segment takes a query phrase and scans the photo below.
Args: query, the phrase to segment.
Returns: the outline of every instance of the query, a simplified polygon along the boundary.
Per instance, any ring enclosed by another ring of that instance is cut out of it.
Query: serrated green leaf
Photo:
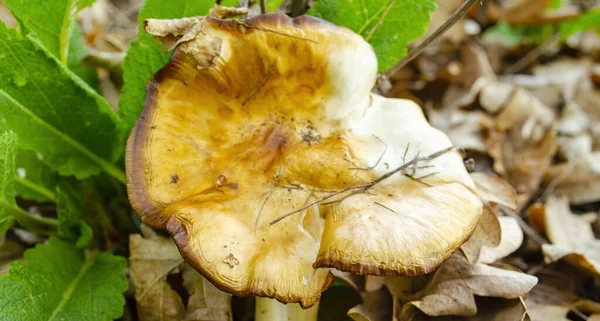
[[[20,149],[17,153],[16,160],[16,175],[14,179],[15,183],[15,190],[18,196],[23,199],[32,200],[38,202],[46,202],[48,201],[57,202],[57,198],[55,194],[55,187],[58,181],[58,175],[54,172],[45,164],[37,153],[33,151]]]
[[[90,88],[86,83],[51,56],[46,53],[44,48],[31,38],[22,36],[15,30],[7,28],[4,24],[0,23],[0,104],[0,113],[6,120],[6,127],[18,134],[25,149],[35,150],[43,156],[45,163],[62,175],[73,175],[80,179],[105,171],[120,181],[125,182],[123,170],[113,164],[123,152],[123,139],[124,135],[122,123],[104,98]]]
[[[15,159],[18,143],[18,138],[16,134],[10,131],[0,134],[0,202],[12,205],[16,205],[14,197],[14,185],[13,180],[15,164]],[[2,208],[0,206],[0,235],[5,233],[12,223],[13,219],[12,215]]]
[[[124,272],[126,262],[124,258],[105,253],[96,253],[86,256],[84,251],[64,241],[51,237],[48,244],[39,244],[33,249],[27,250],[24,255],[27,264],[17,261],[13,262],[8,273],[0,276],[0,320],[23,321],[76,320],[99,321],[112,320],[122,316],[125,301],[122,293],[129,287]]]
[[[86,247],[92,240],[92,228],[87,224],[83,218],[84,216],[85,206],[78,197],[77,191],[64,185],[63,189],[59,189],[58,194],[58,200],[57,204],[58,210],[58,228],[57,226],[58,235],[61,239],[66,240],[81,248]]]
[[[424,33],[429,22],[430,13],[436,9],[436,0],[422,0],[418,1],[408,0],[356,0],[352,1],[342,0],[320,0],[306,13],[329,21],[341,26],[345,26],[359,34],[373,46],[378,59],[379,71],[383,71],[389,68],[399,60],[406,55],[408,44]]]
[[[81,52],[86,53],[84,42],[71,41],[73,37],[81,37],[81,33],[76,31],[76,13],[85,6],[91,5],[94,1],[60,0],[54,0],[50,3],[46,0],[5,0],[4,3],[22,25],[39,39],[50,53],[56,57],[64,64],[80,62],[83,57],[81,57]],[[69,56],[73,54],[80,56],[74,59]],[[78,47],[71,47],[75,45]]]
[[[132,42],[124,61],[123,68],[124,85],[119,102],[119,112],[126,125],[126,132],[130,131],[143,108],[146,95],[145,85],[156,72],[168,62],[172,53],[163,51],[161,46],[148,34],[140,27],[138,38]],[[210,0],[175,0],[171,1],[155,0],[147,0],[138,17],[140,24],[146,19],[150,18],[163,19],[169,19],[194,16],[206,15],[215,2]]]
[[[600,6],[584,13],[576,19],[570,21],[566,21],[560,24],[559,29],[562,36],[566,38],[576,33],[594,29],[600,32]]]

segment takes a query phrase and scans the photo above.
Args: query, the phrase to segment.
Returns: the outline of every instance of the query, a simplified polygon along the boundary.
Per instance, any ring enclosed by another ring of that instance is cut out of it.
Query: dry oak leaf
[[[478,309],[476,316],[461,317],[455,316],[441,316],[437,317],[429,316],[415,308],[403,309],[400,316],[397,320],[406,321],[529,321],[531,320],[528,314],[528,310],[522,298],[514,299],[499,299],[493,298],[477,297],[476,302]]]
[[[522,245],[524,238],[523,232],[519,224],[515,218],[504,216],[499,218],[498,217],[501,229],[501,239],[499,244],[494,247],[484,245],[481,250],[478,261],[478,263],[484,263],[488,264],[493,263],[503,258],[516,251]]]
[[[217,289],[196,271],[185,263],[172,240],[156,236],[151,239],[144,238],[140,235],[134,233],[130,238],[130,260],[131,276],[135,289],[135,296],[137,303],[137,310],[140,321],[166,320],[181,321],[231,321],[230,295]],[[167,281],[167,276],[178,273],[182,275],[183,285],[188,295],[187,306],[185,306],[181,297],[171,286]]]
[[[509,299],[516,299],[528,293],[537,283],[537,278],[523,273],[498,268],[479,263],[471,265],[461,254],[455,254],[444,263],[434,274],[429,284],[421,291],[413,295],[401,299],[405,304],[402,309],[409,309],[413,306],[430,316],[454,315],[459,316],[473,316],[477,314],[478,310],[475,299],[475,295],[479,296]]]
[[[479,261],[480,253],[483,247],[492,248],[499,246],[502,238],[502,231],[500,222],[495,212],[493,205],[502,205],[512,209],[517,208],[517,196],[513,188],[505,181],[495,175],[476,172],[470,175],[476,186],[476,192],[484,203],[483,213],[474,232],[467,242],[461,246],[461,250],[470,263],[475,263]]]
[[[314,305],[333,280],[328,268],[362,274],[387,275],[417,275],[431,272],[451,255],[472,233],[481,214],[482,206],[459,154],[453,150],[381,181],[366,192],[339,198],[333,203],[310,206],[273,225],[274,220],[334,191],[369,182],[415,158],[435,153],[452,146],[448,137],[428,124],[420,108],[412,101],[386,98],[370,92],[376,80],[377,60],[372,48],[358,35],[349,30],[312,17],[304,16],[292,19],[282,14],[268,14],[241,21],[202,17],[190,29],[193,37],[182,36],[170,62],[150,81],[147,103],[128,141],[126,163],[129,197],[133,207],[145,223],[170,232],[185,260],[219,288],[232,294],[266,296],[287,303],[298,302],[305,308]],[[224,260],[230,252],[239,264],[231,265]],[[146,28],[164,21],[148,21]]]
[[[569,207],[568,199],[563,197],[559,198],[555,197],[550,197],[544,205],[534,205],[529,209],[530,219],[535,226],[543,230],[552,244],[545,244],[541,246],[547,262],[553,262],[563,258],[587,270],[596,275],[600,275],[600,240],[596,238],[589,222],[572,213]]]
[[[361,292],[363,303],[350,309],[347,314],[353,321],[388,321],[392,319],[393,307],[394,298],[385,287],[381,287],[379,290],[371,292]]]
[[[553,194],[567,197],[570,203],[575,204],[584,204],[594,202],[600,200],[600,151],[596,151],[561,164],[555,165],[549,168],[544,177],[544,184],[548,190],[553,192]]]

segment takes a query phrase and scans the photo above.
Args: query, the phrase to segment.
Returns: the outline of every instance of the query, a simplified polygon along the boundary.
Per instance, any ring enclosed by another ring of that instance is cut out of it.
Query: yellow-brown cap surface
[[[419,107],[409,101],[383,98],[370,92],[375,80],[377,65],[373,50],[361,37],[348,30],[311,17],[290,18],[277,14],[264,15],[241,22],[208,17],[186,22],[188,37],[183,30],[172,60],[150,82],[146,105],[128,141],[126,164],[130,201],[143,221],[157,228],[165,228],[173,235],[181,253],[190,264],[221,289],[239,295],[257,295],[275,298],[283,302],[299,302],[304,308],[313,305],[333,279],[326,266],[362,274],[389,275],[415,275],[429,272],[451,255],[471,234],[481,213],[481,202],[472,191],[474,187],[457,152],[450,152],[431,160],[418,163],[420,167],[388,178],[367,191],[327,205],[314,205],[270,226],[269,222],[331,192],[371,181],[418,155],[424,156],[451,146],[448,137],[428,125]],[[408,178],[428,176],[420,181]]]

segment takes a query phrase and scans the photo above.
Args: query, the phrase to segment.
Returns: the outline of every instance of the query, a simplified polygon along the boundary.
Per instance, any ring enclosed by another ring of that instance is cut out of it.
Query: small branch
[[[408,52],[408,54],[392,67],[383,73],[382,76],[385,78],[389,78],[407,64],[411,61],[423,51],[427,46],[435,41],[444,33],[449,29],[469,11],[474,4],[482,0],[466,0],[461,6],[461,7],[454,12],[444,23],[422,42],[416,47]]]
[[[352,191],[351,193],[343,197],[342,199],[361,193],[367,192],[371,188],[377,184],[399,172],[401,172],[406,169],[417,164],[418,162],[432,160],[456,148],[452,146],[429,155],[421,157],[417,156],[410,161],[384,174],[368,183],[351,186],[329,194],[305,205],[300,208],[276,218],[269,223],[270,226],[294,214],[302,211],[314,205],[341,194]],[[333,201],[329,203],[336,202]]]
[[[260,6],[261,14],[265,14],[266,12],[266,0],[260,0]]]
[[[541,44],[537,47],[528,53],[514,64],[506,69],[505,74],[511,74],[519,72],[534,62],[538,60],[538,59],[543,53],[545,49],[549,47],[552,43],[560,37],[560,33],[556,32]]]

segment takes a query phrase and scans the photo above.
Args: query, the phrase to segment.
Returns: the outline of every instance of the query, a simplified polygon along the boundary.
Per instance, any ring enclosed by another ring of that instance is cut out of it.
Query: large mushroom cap
[[[190,264],[221,289],[237,295],[253,294],[275,298],[283,302],[299,302],[304,308],[313,305],[333,279],[326,266],[362,274],[388,275],[415,275],[430,272],[451,255],[471,234],[481,213],[481,202],[473,192],[473,185],[458,154],[452,151],[387,178],[366,191],[326,204],[315,204],[272,225],[271,221],[334,191],[369,182],[418,155],[425,156],[451,146],[447,136],[428,125],[419,107],[410,101],[384,98],[371,93],[377,70],[376,58],[371,47],[359,36],[348,30],[312,17],[287,18],[284,14],[259,16],[242,22],[209,17],[170,23],[170,31],[161,29],[161,21],[147,21],[146,28],[154,33],[180,40],[171,60],[150,82],[146,105],[128,141],[126,165],[130,201],[142,220],[156,228],[165,228],[173,235],[181,253]]]

